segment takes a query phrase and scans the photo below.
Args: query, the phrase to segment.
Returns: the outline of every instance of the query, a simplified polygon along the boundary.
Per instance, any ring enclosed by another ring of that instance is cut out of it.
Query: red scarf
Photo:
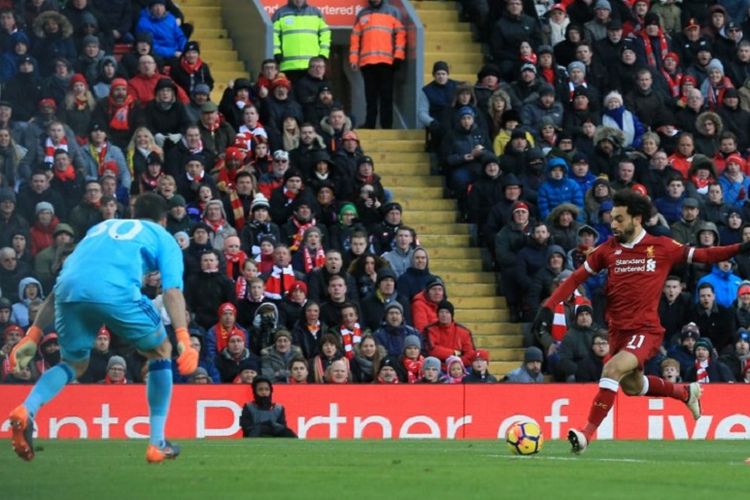
[[[665,69],[662,69],[661,72],[667,83],[672,96],[672,97],[676,98],[680,96],[680,89],[681,81],[683,77],[682,73],[678,71],[674,76],[670,75]]]
[[[550,333],[555,341],[558,342],[562,341],[568,329],[567,324],[567,320],[565,312],[565,302],[562,301],[555,305],[553,322]],[[576,306],[588,302],[586,298],[582,296],[576,289],[574,292],[574,302]]]
[[[273,254],[266,254],[268,255],[259,254],[254,259],[257,265],[258,271],[260,273],[272,272],[274,265]]]
[[[203,222],[211,227],[214,233],[215,234],[216,234],[223,230],[225,225],[226,225],[226,220],[222,218],[222,219],[216,222],[212,222],[210,221],[204,217],[201,222]]]
[[[223,121],[223,116],[219,113],[215,119],[207,126],[204,125],[207,130],[212,134],[218,130],[220,126]]]
[[[291,205],[296,198],[299,193],[300,192],[294,192],[285,187],[283,189],[283,193],[285,201],[285,206],[287,206]]]
[[[193,182],[200,183],[204,177],[205,173],[205,171],[203,171],[197,175],[193,176],[192,175],[186,172],[186,175],[189,181]]]
[[[85,95],[81,96],[76,96],[75,99],[75,106],[76,110],[81,111],[82,111],[88,108],[88,100]]]
[[[359,323],[355,323],[353,330],[341,325],[340,332],[342,339],[342,344],[344,349],[345,357],[350,360],[353,359],[355,354],[353,350],[354,346],[360,343],[362,339],[362,335],[361,328]]]
[[[157,189],[159,181],[164,174],[165,173],[161,173],[155,177],[151,177],[148,173],[147,171],[140,175],[141,191],[146,192],[154,191]]]
[[[727,89],[734,87],[729,77],[724,76],[718,86],[709,85],[707,93],[708,102],[710,110],[715,110],[723,104],[724,95]]]
[[[555,71],[551,68],[543,68],[541,71],[542,76],[547,83],[554,84],[555,82]]]
[[[291,377],[290,376],[287,383],[290,385],[303,384],[307,384],[307,380],[299,381],[298,381]]]
[[[309,274],[312,270],[322,268],[325,264],[326,260],[324,251],[322,248],[318,248],[315,253],[314,260],[310,253],[308,248],[305,246],[303,250],[304,266],[304,272]]]
[[[574,94],[576,87],[573,82],[568,81],[570,82],[568,83],[569,89],[569,101],[572,102],[574,98]],[[579,86],[584,88],[588,88],[587,82],[583,81]]]
[[[421,381],[421,370],[423,365],[424,357],[420,354],[416,361],[406,357],[403,358],[403,365],[406,370],[408,379],[408,383],[412,384]]]
[[[700,194],[706,195],[708,192],[708,186],[716,181],[710,177],[705,179],[701,179],[694,175],[690,179],[690,180],[696,188],[697,192]]]
[[[70,181],[74,181],[76,178],[76,173],[74,168],[72,165],[68,165],[64,171],[61,171],[55,167],[54,171],[54,175],[59,181],[64,183]]]
[[[529,63],[535,65],[537,64],[538,56],[534,53],[525,56],[521,56],[520,59],[521,63]]]
[[[377,379],[377,383],[382,384],[391,384],[391,385],[395,384],[399,384],[399,382],[398,377],[395,377],[391,382],[387,382],[381,377],[383,376],[378,375]]]
[[[696,371],[697,371],[696,376],[696,381],[701,384],[710,382],[709,375],[707,369],[709,364],[708,360],[702,362],[696,359],[695,363]]]
[[[105,158],[108,150],[108,145],[106,142],[102,145],[100,150],[97,150],[97,147],[90,143],[88,146],[91,157],[97,162],[98,169],[100,177],[103,172],[102,168],[105,162]]]
[[[55,145],[52,141],[48,136],[45,141],[45,152],[44,163],[50,165],[54,164],[54,154],[57,149],[61,149],[69,152],[67,138],[63,136],[59,144]]]
[[[308,228],[313,226],[316,224],[314,218],[308,222],[304,223],[299,222],[294,216],[292,219],[293,224],[297,227],[297,231],[293,236],[293,242],[289,249],[293,252],[298,250],[303,240],[304,233]]]
[[[216,334],[216,352],[221,353],[224,349],[228,347],[228,342],[231,336],[236,335],[240,335],[247,343],[247,339],[243,331],[235,324],[229,330],[225,329],[219,321],[214,327]]]
[[[198,71],[199,71],[203,63],[199,56],[195,64],[190,64],[184,57],[180,59],[180,66],[188,75],[192,75]]]
[[[654,51],[651,39],[644,29],[639,34],[639,35],[643,42],[645,50],[648,65],[654,67],[658,67],[657,62],[654,55]],[[663,31],[660,26],[657,37],[659,42],[660,52],[660,57],[664,57],[669,51],[666,38]]]
[[[283,269],[275,265],[274,265],[271,271],[271,274],[266,281],[264,294],[267,298],[275,300],[281,300],[288,291],[292,284],[296,280],[293,268],[290,264]]]
[[[123,104],[118,104],[114,102],[111,96],[108,99],[109,108],[113,111],[109,124],[110,130],[121,131],[128,131],[130,127],[129,118],[129,114],[135,105],[135,98],[128,94]]]
[[[226,271],[227,276],[234,281],[237,280],[240,275],[243,266],[248,257],[244,251],[241,250],[235,254],[230,254],[225,252],[224,255],[227,264]]]
[[[125,378],[118,382],[112,381],[112,380],[109,375],[106,375],[103,383],[109,385],[122,385],[127,384],[127,379]]]

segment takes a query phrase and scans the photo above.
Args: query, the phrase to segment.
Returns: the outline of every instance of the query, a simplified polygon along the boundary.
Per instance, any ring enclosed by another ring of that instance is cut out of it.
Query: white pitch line
[[[655,463],[654,461],[626,458],[583,458],[571,457],[549,456],[529,456],[511,455],[485,454],[486,457],[510,459],[511,460],[524,460],[528,459],[541,460],[564,461],[594,461],[609,462],[632,463]]]

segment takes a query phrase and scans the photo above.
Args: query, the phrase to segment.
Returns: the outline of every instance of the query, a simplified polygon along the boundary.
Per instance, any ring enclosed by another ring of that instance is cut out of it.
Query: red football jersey
[[[642,330],[659,333],[663,332],[658,313],[658,306],[664,283],[673,265],[684,261],[692,249],[670,238],[662,236],[652,236],[644,231],[632,244],[623,244],[613,237],[594,249],[587,257],[584,267],[592,275],[604,270],[608,271],[606,290],[607,303],[606,316],[611,331],[637,331]]]

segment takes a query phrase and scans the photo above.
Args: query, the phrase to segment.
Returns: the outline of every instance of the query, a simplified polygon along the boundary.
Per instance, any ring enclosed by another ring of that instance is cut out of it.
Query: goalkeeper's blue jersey
[[[74,252],[66,259],[54,289],[57,302],[95,302],[116,304],[125,301],[138,301],[142,296],[141,290],[143,275],[153,271],[160,271],[163,289],[176,288],[183,290],[183,261],[181,251],[175,239],[161,226],[151,221],[130,219],[112,219],[100,223],[90,228],[85,237],[77,246]]]

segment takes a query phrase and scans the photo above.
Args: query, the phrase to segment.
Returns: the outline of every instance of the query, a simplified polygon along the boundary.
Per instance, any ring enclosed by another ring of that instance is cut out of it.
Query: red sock
[[[600,388],[592,403],[587,424],[584,428],[583,432],[589,442],[592,436],[609,412],[614,402],[619,385],[617,381],[604,378],[600,380]]]
[[[646,376],[648,383],[648,389],[645,395],[649,396],[666,397],[677,399],[681,401],[686,401],[689,395],[687,385],[683,384],[676,384],[656,376]]]

